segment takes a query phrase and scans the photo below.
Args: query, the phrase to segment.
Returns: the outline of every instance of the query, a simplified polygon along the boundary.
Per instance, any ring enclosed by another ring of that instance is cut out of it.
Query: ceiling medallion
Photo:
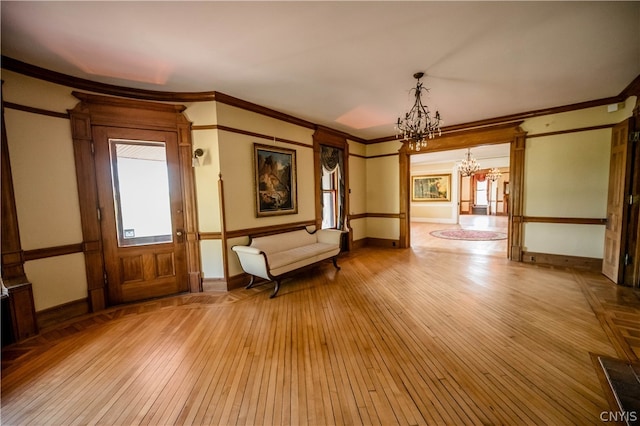
[[[424,72],[418,72],[413,75],[417,80],[416,88],[412,89],[415,93],[415,102],[412,108],[405,115],[404,119],[398,118],[395,128],[398,136],[402,135],[403,142],[407,143],[410,150],[419,151],[427,146],[427,139],[433,139],[436,135],[441,136],[441,131],[440,124],[443,123],[437,110],[433,118],[427,106],[424,105],[421,98],[423,90],[428,93],[429,89],[424,88],[420,80],[424,76]]]

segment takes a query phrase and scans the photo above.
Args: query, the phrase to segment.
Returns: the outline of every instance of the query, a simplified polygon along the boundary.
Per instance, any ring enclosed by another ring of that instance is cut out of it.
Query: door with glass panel
[[[145,299],[184,292],[188,289],[182,194],[179,169],[177,133],[170,132],[104,127],[93,127],[100,221],[109,301],[114,304]]]

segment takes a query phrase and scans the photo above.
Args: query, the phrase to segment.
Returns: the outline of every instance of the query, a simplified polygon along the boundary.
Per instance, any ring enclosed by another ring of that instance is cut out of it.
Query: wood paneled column
[[[523,219],[524,214],[523,209],[524,175],[526,133],[522,132],[516,134],[514,140],[511,145],[510,158],[510,191],[509,200],[510,204],[508,208],[509,214],[508,244],[509,250],[508,255],[511,260],[518,261],[522,261],[523,229],[524,224]]]
[[[1,174],[1,228],[0,232],[1,250],[2,279],[9,292],[9,300],[8,305],[10,312],[11,328],[13,340],[19,341],[37,334],[38,330],[35,314],[32,287],[24,271],[24,258],[21,246],[17,213],[9,153],[4,114],[4,103],[2,99],[1,104]]]

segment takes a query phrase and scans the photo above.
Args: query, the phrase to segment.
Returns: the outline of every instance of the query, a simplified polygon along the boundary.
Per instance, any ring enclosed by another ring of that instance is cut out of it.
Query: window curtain
[[[345,224],[344,215],[345,180],[343,171],[344,169],[344,164],[343,151],[337,148],[321,145],[321,152],[320,159],[322,167],[328,173],[336,172],[338,177],[337,200],[338,217],[337,218],[337,229],[343,229]],[[322,197],[320,202],[323,202]]]

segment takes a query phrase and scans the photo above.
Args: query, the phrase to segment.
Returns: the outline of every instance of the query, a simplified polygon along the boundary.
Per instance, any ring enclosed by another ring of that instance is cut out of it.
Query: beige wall
[[[283,224],[315,220],[315,206],[313,144],[313,129],[306,128],[227,105],[219,103],[217,107],[219,125],[252,132],[267,136],[263,138],[222,130],[218,132],[218,140],[220,171],[224,185],[224,200],[226,229],[230,232]],[[266,217],[256,217],[254,170],[254,143],[295,150],[296,156],[298,213]],[[243,237],[227,241],[226,254],[229,261],[229,273],[232,277],[242,272],[235,252],[231,251],[231,247],[236,244],[246,244],[248,239]],[[279,142],[280,138],[297,143]]]
[[[367,180],[367,169],[366,150],[366,146],[360,143],[349,141],[349,164],[349,213],[351,215],[359,215],[367,212],[366,204]],[[366,228],[366,218],[352,219],[350,223],[352,231],[353,240],[357,241],[367,237]]]
[[[79,243],[83,241],[81,226],[70,120],[5,108],[5,121],[22,249],[31,250]],[[87,297],[87,285],[82,254],[72,254],[25,262],[25,270],[32,283],[36,310],[41,310]],[[71,94],[71,89],[26,77],[10,72],[2,71],[4,101],[64,113],[78,102]]]
[[[460,181],[456,168],[455,162],[447,162],[449,163],[431,164],[419,164],[411,165],[410,177],[428,175],[442,175],[447,174],[451,175],[450,201],[412,201],[412,194],[413,188],[409,188],[409,196],[411,201],[410,208],[410,213],[411,221],[420,222],[443,223],[456,223],[457,219],[456,210],[458,206]]]
[[[604,106],[528,119],[521,126],[528,133],[526,143],[523,199],[525,216],[557,217],[562,218],[606,218],[611,132],[610,128],[564,133],[533,138],[537,134],[569,131],[601,125],[618,123],[631,116],[635,101],[633,96],[624,103],[624,107],[610,114]],[[526,223],[524,227],[524,243],[522,248],[526,251],[596,258],[602,258],[604,247],[604,225]]]
[[[222,227],[219,186],[218,182],[220,170],[218,132],[215,128],[206,128],[217,125],[217,104],[214,102],[190,103],[185,112],[186,117],[190,120],[195,128],[192,132],[193,149],[203,149],[204,154],[200,159],[200,166],[194,168],[194,173],[198,215],[198,231],[203,234],[210,233],[221,233]],[[221,239],[202,239],[200,243],[201,265],[202,277],[206,279],[224,277],[224,267],[222,243]],[[204,128],[197,128],[202,125]]]
[[[366,146],[366,153],[368,158],[366,162],[366,207],[367,213],[378,214],[398,214],[400,206],[399,195],[399,161],[398,152],[401,146],[399,142],[394,141]],[[390,239],[395,240],[399,239],[399,218],[371,217],[366,219],[366,236],[373,238]]]

